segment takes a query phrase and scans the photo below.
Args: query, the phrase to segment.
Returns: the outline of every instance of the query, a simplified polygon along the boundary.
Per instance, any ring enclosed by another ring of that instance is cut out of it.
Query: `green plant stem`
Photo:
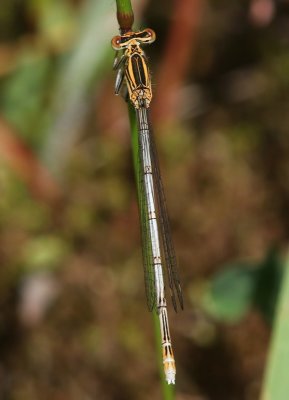
[[[159,318],[156,312],[154,310],[153,315],[153,319],[155,342],[157,357],[157,362],[162,384],[162,391],[164,400],[173,400],[175,397],[175,393],[173,385],[168,385],[166,381],[163,369],[162,348],[160,327],[159,322]],[[136,116],[135,111],[132,105],[128,102],[128,110],[130,122],[132,147],[133,159],[134,170],[138,196],[141,194],[139,189],[140,183],[139,179],[140,175],[139,166],[139,145],[138,130]],[[133,13],[131,5],[130,0],[116,0],[117,5],[118,19],[120,27],[121,33],[123,28],[122,23],[122,19],[120,22],[119,15],[126,14],[132,16],[132,26],[133,20]]]
[[[132,7],[131,2],[130,0],[116,0],[117,10],[117,17],[119,25],[120,30],[121,34],[127,31],[131,31],[134,20],[134,15]]]
[[[285,268],[282,286],[276,312],[276,318],[274,323],[270,349],[263,388],[261,399],[264,400],[284,400],[288,399],[289,387],[288,371],[289,367],[289,253],[285,263]]]

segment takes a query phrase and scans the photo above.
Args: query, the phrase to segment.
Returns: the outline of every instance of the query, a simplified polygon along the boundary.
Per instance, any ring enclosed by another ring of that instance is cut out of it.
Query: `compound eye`
[[[112,38],[111,43],[113,49],[116,50],[120,50],[121,48],[121,36],[116,36]]]

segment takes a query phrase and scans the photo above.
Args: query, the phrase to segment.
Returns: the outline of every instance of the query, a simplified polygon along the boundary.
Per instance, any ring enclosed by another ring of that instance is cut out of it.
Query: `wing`
[[[150,128],[151,150],[151,157],[154,173],[155,195],[158,207],[160,222],[160,233],[162,238],[162,242],[166,268],[171,297],[175,311],[177,311],[177,303],[176,298],[178,298],[180,306],[183,310],[183,299],[176,257],[172,239],[168,214],[167,209],[165,196],[161,177],[159,163],[155,144],[152,131]]]
[[[171,235],[169,220],[163,186],[161,178],[159,165],[156,148],[154,141],[152,130],[149,123],[148,112],[147,108],[140,108],[137,113],[139,128],[145,130],[149,133],[149,145],[147,151],[149,151],[151,163],[154,189],[154,200],[156,204],[159,236],[165,262],[163,263],[166,269],[169,288],[172,301],[175,310],[177,311],[177,298],[182,309],[183,307],[183,299],[178,270],[177,262]],[[151,244],[152,242],[150,235],[149,224],[145,192],[143,163],[142,156],[143,150],[140,146],[139,150],[141,165],[139,168],[140,174],[140,187],[142,203],[141,217],[143,242],[144,264],[146,278],[147,296],[154,299],[153,304],[148,297],[149,309],[151,304],[153,309],[156,300],[155,283],[153,265],[153,257]],[[153,296],[150,294],[153,292]]]
[[[143,262],[144,272],[145,286],[148,309],[151,311],[154,309],[156,302],[156,296],[155,281],[154,268],[153,257],[152,244],[152,240],[149,227],[149,220],[147,199],[145,189],[145,185],[144,178],[145,174],[144,167],[143,154],[143,150],[141,140],[139,140],[139,160],[138,171],[139,175],[138,186],[138,192],[139,210],[140,216],[141,234],[142,246]]]

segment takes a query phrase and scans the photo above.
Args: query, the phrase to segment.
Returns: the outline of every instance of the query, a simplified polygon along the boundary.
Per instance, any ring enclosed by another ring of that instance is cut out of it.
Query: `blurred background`
[[[7,400],[161,399],[161,390],[151,314],[147,311],[144,288],[138,217],[127,108],[125,102],[114,94],[113,52],[110,46],[111,37],[118,34],[115,2],[103,0],[2,0],[0,10],[0,380],[0,399]],[[170,308],[171,331],[177,363],[176,398],[182,400],[254,400],[259,397],[266,363],[276,296],[282,272],[282,260],[289,238],[289,142],[287,138],[289,91],[289,0],[283,0],[210,0],[140,0],[132,2],[135,13],[135,29],[150,27],[156,31],[157,41],[146,49],[151,66],[154,94],[152,114],[174,239],[185,296],[185,311],[177,314]]]

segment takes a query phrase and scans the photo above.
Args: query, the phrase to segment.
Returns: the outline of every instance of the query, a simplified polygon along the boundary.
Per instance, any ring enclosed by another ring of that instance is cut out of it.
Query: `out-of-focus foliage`
[[[237,322],[252,308],[256,306],[260,308],[260,311],[264,313],[265,317],[272,322],[276,305],[277,297],[280,289],[280,285],[283,275],[283,269],[275,252],[270,252],[264,261],[256,265],[245,263],[227,266],[225,270],[218,273],[216,277],[210,282],[210,286],[204,294],[202,301],[204,309],[215,318],[229,322]]]
[[[19,59],[12,74],[6,79],[1,88],[2,112],[9,121],[11,121],[20,134],[30,145],[36,149],[42,146],[43,140],[43,129],[47,124],[47,100],[47,91],[51,84],[49,81],[49,74],[53,69],[52,61],[44,54],[40,54],[36,55],[32,53],[25,52]]]
[[[60,399],[160,399],[160,388],[150,314],[146,312],[134,177],[127,111],[124,101],[114,96],[111,39],[118,29],[113,1],[100,0],[30,1],[2,0],[0,10],[0,304],[0,398],[17,400]],[[185,312],[175,315],[170,311],[173,341],[177,363],[177,398],[256,400],[260,394],[271,329],[282,271],[282,255],[288,246],[289,218],[289,149],[288,32],[289,8],[287,0],[228,1],[133,1],[134,10],[143,14],[136,22],[137,27],[150,26],[156,31],[158,40],[147,49],[157,109],[161,77],[174,76],[174,99],[162,98],[165,105],[175,104],[174,112],[162,114],[154,109],[154,123],[172,228],[185,295]],[[185,15],[198,15],[193,33],[174,44],[175,30],[181,36],[185,22],[178,19],[185,4],[199,9]],[[205,295],[207,308],[201,301]]]

